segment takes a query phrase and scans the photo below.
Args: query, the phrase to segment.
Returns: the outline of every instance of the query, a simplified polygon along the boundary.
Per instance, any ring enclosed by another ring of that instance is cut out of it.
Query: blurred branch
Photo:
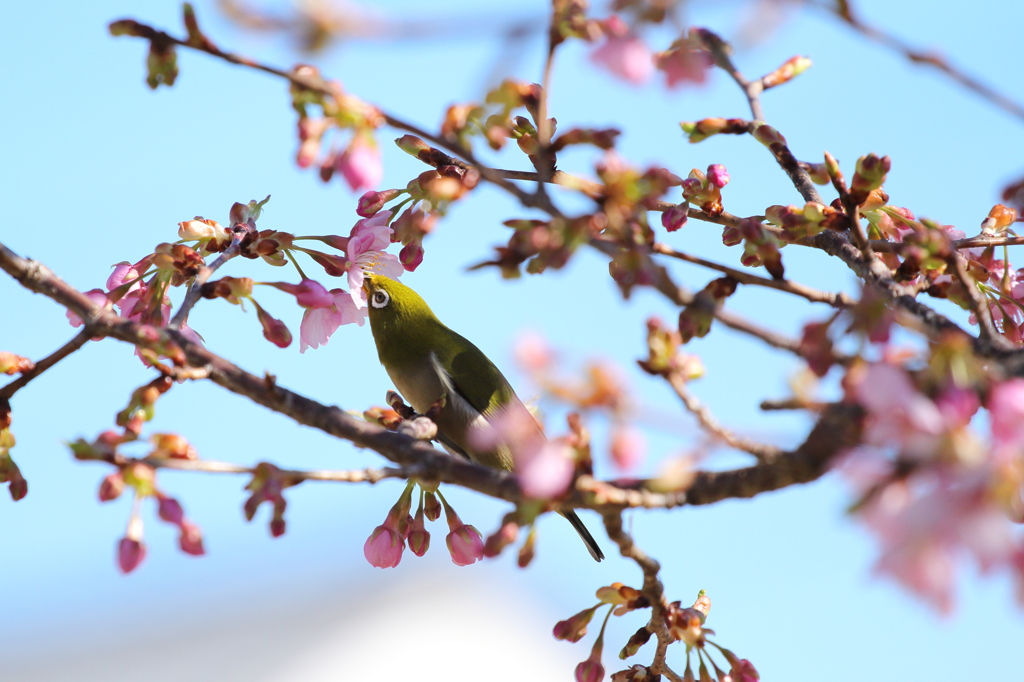
[[[850,0],[818,0],[810,4],[833,15],[866,38],[900,54],[913,63],[931,67],[944,74],[963,87],[973,92],[991,104],[1024,121],[1024,107],[996,90],[962,71],[937,53],[920,51],[894,35],[863,21],[855,14]]]
[[[783,452],[780,448],[762,443],[737,435],[721,425],[708,408],[688,390],[685,379],[679,372],[670,372],[665,376],[669,383],[688,411],[694,415],[704,430],[730,447],[749,453],[762,462],[770,462],[781,456]]]
[[[748,272],[713,262],[675,250],[662,243],[654,243],[653,251],[667,256],[702,266],[728,275],[742,284],[754,285],[770,288],[800,296],[812,302],[825,303],[837,308],[847,308],[852,306],[857,302],[845,293],[823,292],[789,280],[778,280],[761,277]]]
[[[35,378],[83,346],[94,336],[88,324],[82,331],[61,347],[50,355],[35,363],[34,367],[0,389],[0,400],[10,399],[18,391]]]
[[[368,468],[360,470],[282,470],[277,471],[283,478],[296,483],[307,480],[374,484],[384,479],[391,478],[409,479],[418,476],[418,468],[414,466],[394,468],[388,467],[377,469]],[[113,462],[118,465],[139,462],[155,468],[211,473],[240,474],[256,474],[256,468],[232,463],[209,460],[202,460],[159,457],[147,457],[138,460],[126,458],[121,462]]]

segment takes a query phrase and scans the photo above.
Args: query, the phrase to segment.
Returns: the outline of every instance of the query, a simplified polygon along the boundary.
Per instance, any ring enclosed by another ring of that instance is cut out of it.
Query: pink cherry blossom
[[[381,211],[372,217],[359,220],[352,230],[346,249],[349,263],[348,276],[351,297],[357,308],[362,310],[367,305],[365,293],[363,289],[364,273],[368,271],[394,279],[399,278],[404,271],[402,264],[395,255],[384,251],[391,243],[392,229],[386,224],[392,215],[392,211]]]
[[[620,18],[614,15],[604,22],[605,32],[605,42],[596,48],[590,55],[591,61],[630,83],[637,85],[643,84],[649,80],[654,70],[653,57],[651,51],[642,39],[632,34]]]
[[[914,457],[928,457],[935,452],[938,440],[947,428],[943,415],[936,404],[917,390],[904,370],[892,364],[882,362],[870,365],[854,389],[855,397],[871,416],[865,434],[865,443],[878,446],[898,446],[904,455]]]
[[[94,289],[83,293],[95,304],[104,307],[109,305],[109,301],[104,291],[100,289]],[[71,326],[78,327],[84,324],[81,318],[70,309],[66,311],[66,316]]]
[[[618,468],[624,471],[629,471],[633,469],[643,460],[646,450],[646,443],[642,432],[630,426],[624,425],[615,428],[613,432],[610,447],[612,458]]]
[[[125,282],[137,279],[141,274],[137,268],[137,264],[133,265],[127,262],[122,262],[115,265],[113,270],[106,283],[107,290],[112,291],[125,283]],[[136,282],[128,288],[128,292],[135,291],[141,287],[141,282]]]
[[[686,44],[677,48],[657,54],[654,58],[656,67],[665,73],[668,87],[673,88],[682,83],[689,82],[696,84],[701,84],[705,82],[709,71],[713,64],[713,60],[709,54],[703,50],[691,49]]]
[[[367,314],[365,307],[361,309],[357,308],[350,294],[340,289],[335,289],[330,292],[332,299],[332,304],[326,307],[312,308],[306,308],[300,326],[300,353],[304,353],[307,348],[316,348],[327,344],[330,337],[341,325],[353,323],[363,327]]]
[[[488,451],[501,445],[507,445],[512,453],[514,468],[523,491],[527,496],[540,499],[554,498],[565,492],[572,480],[575,466],[571,448],[560,440],[548,441],[534,416],[521,404],[511,404],[502,412],[488,419],[488,423],[472,430],[469,435],[473,447]]]
[[[357,191],[374,187],[379,184],[383,176],[383,169],[379,149],[372,137],[362,134],[356,134],[349,146],[335,161],[335,169],[341,173],[352,190]]]
[[[1019,549],[1015,545],[1005,513],[995,504],[988,489],[988,474],[982,470],[962,469],[933,471],[888,485],[872,499],[861,514],[871,530],[878,535],[882,546],[882,554],[876,566],[878,573],[889,575],[943,612],[951,610],[957,560],[965,552],[976,559],[983,570],[989,570],[998,565],[1012,563]]]
[[[405,546],[404,538],[394,529],[384,525],[375,528],[364,544],[364,556],[371,565],[380,568],[389,568],[397,566],[400,562]]]
[[[548,343],[539,333],[525,333],[519,337],[514,346],[513,352],[516,362],[524,369],[532,373],[540,372],[550,367],[555,358],[554,352]]]
[[[989,393],[988,408],[990,414],[993,442],[994,448],[1020,451],[1024,446],[1024,379],[1014,378],[996,385]]]

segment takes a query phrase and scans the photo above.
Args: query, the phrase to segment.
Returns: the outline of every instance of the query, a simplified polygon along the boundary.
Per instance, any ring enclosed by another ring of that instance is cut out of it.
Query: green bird
[[[403,398],[419,413],[424,414],[443,398],[443,402],[434,420],[438,430],[438,439],[450,453],[492,468],[514,471],[514,464],[509,443],[500,443],[486,451],[479,447],[479,438],[471,438],[470,430],[486,426],[502,415],[517,410],[528,411],[497,367],[475,345],[443,324],[420,295],[402,283],[382,276],[367,273],[364,282],[371,328],[380,361]],[[605,557],[595,540],[574,511],[561,512],[577,531],[595,560],[600,561]],[[528,422],[537,428],[535,436],[544,437],[540,426],[531,415]]]

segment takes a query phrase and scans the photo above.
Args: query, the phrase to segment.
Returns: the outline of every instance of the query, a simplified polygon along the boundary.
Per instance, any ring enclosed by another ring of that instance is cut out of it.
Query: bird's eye
[[[379,309],[386,307],[390,301],[390,296],[386,291],[378,290],[373,293],[371,300],[371,303],[374,308]]]

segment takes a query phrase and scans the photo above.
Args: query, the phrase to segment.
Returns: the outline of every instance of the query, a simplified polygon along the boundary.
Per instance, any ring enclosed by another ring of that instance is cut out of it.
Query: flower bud
[[[120,540],[118,547],[118,564],[121,571],[126,574],[134,570],[144,560],[146,553],[146,547],[141,541],[125,537]]]
[[[425,493],[424,502],[424,510],[426,518],[431,521],[435,521],[441,516],[442,506],[434,492],[428,492]]]
[[[661,220],[662,225],[670,232],[674,232],[679,230],[686,224],[688,217],[687,204],[684,203],[670,208],[662,213]]]
[[[553,629],[553,636],[558,640],[573,642],[577,642],[585,636],[587,632],[587,627],[599,605],[584,610],[565,620],[558,622]]]
[[[503,549],[514,542],[518,536],[519,525],[513,521],[503,523],[495,533],[488,537],[485,543],[483,552],[485,557],[494,557],[499,555]]]
[[[395,141],[398,147],[406,153],[418,158],[421,152],[429,152],[431,148],[421,139],[413,135],[407,134]]]
[[[194,524],[184,519],[180,525],[179,547],[186,553],[195,556],[201,556],[205,554],[203,543],[201,530]]]
[[[117,471],[104,478],[99,488],[98,495],[100,501],[105,502],[113,500],[120,496],[124,487],[124,480],[121,472]]]
[[[179,526],[183,523],[184,513],[180,504],[176,499],[158,494],[158,517],[167,522]]]

